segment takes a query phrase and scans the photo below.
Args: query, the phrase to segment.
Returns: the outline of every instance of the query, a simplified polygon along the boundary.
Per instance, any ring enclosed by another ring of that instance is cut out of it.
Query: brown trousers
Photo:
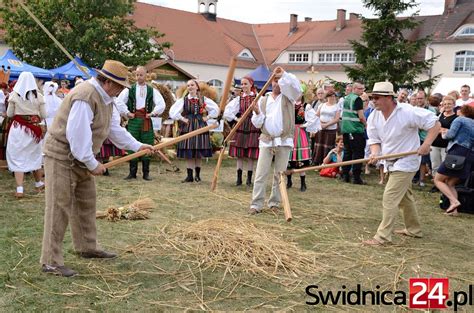
[[[77,252],[85,252],[97,250],[96,229],[96,195],[95,180],[93,176],[89,174],[88,168],[83,168],[70,161],[62,161],[45,156],[44,160],[46,205],[44,223],[44,231],[41,258],[40,260],[41,264],[55,265],[63,266],[64,262],[62,250],[64,236],[68,224],[70,224],[71,231],[74,248]]]

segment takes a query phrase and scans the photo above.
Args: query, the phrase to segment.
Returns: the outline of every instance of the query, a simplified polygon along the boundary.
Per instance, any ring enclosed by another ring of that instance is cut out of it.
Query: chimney
[[[346,13],[346,10],[342,9],[338,9],[337,12],[336,29],[336,31],[338,31],[342,30],[345,26],[346,21],[345,17]]]
[[[312,18],[310,17],[306,17],[304,18],[305,22],[311,22],[312,20]]]
[[[352,20],[356,20],[359,19],[359,14],[355,13],[350,13],[349,17],[351,17],[348,19]]]
[[[450,13],[452,12],[457,3],[457,0],[445,0],[445,4],[444,13],[442,14]]]
[[[290,21],[289,34],[290,34],[294,33],[297,29],[297,19],[298,15],[296,14],[290,14]]]

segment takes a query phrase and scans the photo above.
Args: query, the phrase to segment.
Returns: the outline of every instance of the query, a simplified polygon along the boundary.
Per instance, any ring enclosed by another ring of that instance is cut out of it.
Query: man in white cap
[[[93,175],[102,175],[106,168],[94,158],[106,138],[110,139],[118,148],[134,150],[153,150],[152,146],[143,144],[132,137],[124,128],[120,127],[120,117],[113,109],[113,100],[124,88],[129,86],[127,78],[128,71],[125,65],[117,61],[107,60],[98,72],[97,78],[92,78],[75,87],[64,99],[48,132],[44,147],[44,162],[46,185],[46,203],[41,261],[43,272],[69,277],[74,276],[76,272],[64,266],[62,251],[62,243],[68,223],[70,224],[74,248],[82,258],[114,258],[117,254],[104,251],[98,247],[96,235],[96,189]]]
[[[435,114],[428,110],[411,106],[405,103],[397,103],[393,89],[393,85],[389,82],[379,82],[374,85],[372,96],[375,110],[369,117],[367,131],[371,154],[370,159],[382,155],[414,151],[418,151],[418,155],[412,155],[395,159],[386,160],[384,170],[390,174],[383,196],[383,218],[374,237],[362,243],[369,245],[383,245],[391,242],[398,210],[402,209],[405,225],[404,229],[398,230],[394,233],[412,237],[422,237],[421,230],[412,190],[412,179],[420,165],[420,156],[429,154],[431,144],[439,133],[440,125]],[[419,129],[429,131],[421,147],[418,133]],[[370,163],[376,163],[373,159]]]

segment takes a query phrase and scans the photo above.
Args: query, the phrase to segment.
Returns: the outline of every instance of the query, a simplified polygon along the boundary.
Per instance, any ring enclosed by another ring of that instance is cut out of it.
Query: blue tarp
[[[17,58],[13,52],[9,49],[0,59],[0,67],[3,65],[6,71],[9,65],[11,70],[10,79],[15,79],[23,72],[31,72],[36,78],[49,79],[53,78],[53,74],[51,71],[34,66],[28,64],[24,62]]]
[[[75,77],[79,76],[85,79],[89,78],[75,65],[73,61],[69,62],[57,68],[49,70],[54,73],[54,78],[61,79],[73,80]],[[96,72],[92,69],[87,66],[77,55],[74,59],[90,76],[96,76]]]
[[[271,73],[266,66],[262,65],[260,65],[254,70],[246,75],[244,76],[249,76],[253,78],[254,79],[254,83],[257,88],[257,89],[261,89],[265,84],[268,80],[271,75]],[[235,79],[235,82],[240,85],[240,79]],[[271,84],[268,89],[266,90],[271,90]]]

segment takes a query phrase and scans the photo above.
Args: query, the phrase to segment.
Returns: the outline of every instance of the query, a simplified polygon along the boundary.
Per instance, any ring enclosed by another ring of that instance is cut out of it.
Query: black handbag
[[[462,170],[464,167],[466,157],[457,155],[451,155],[447,154],[445,159],[444,162],[445,167],[451,170],[458,171]]]

